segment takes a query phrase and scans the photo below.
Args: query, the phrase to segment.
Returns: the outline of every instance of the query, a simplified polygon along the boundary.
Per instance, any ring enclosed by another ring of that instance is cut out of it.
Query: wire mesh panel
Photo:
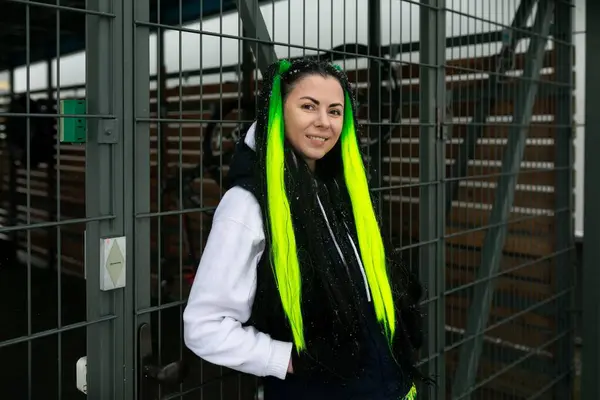
[[[23,1],[3,2],[0,18],[3,28],[0,34],[0,70],[9,72],[9,94],[2,98],[1,182],[0,231],[1,241],[0,282],[1,290],[0,357],[3,361],[0,376],[0,397],[10,399],[66,399],[85,398],[85,391],[98,398],[122,398],[123,303],[122,291],[101,292],[103,279],[100,256],[100,239],[109,235],[120,236],[122,185],[118,174],[120,158],[114,153],[118,146],[100,144],[99,131],[110,142],[109,127],[114,126],[120,97],[117,54],[119,33],[114,26],[115,15],[109,1],[65,1],[51,3]],[[87,60],[79,53],[65,59],[65,54],[85,49]]]
[[[2,11],[0,21],[11,28],[0,32],[0,75],[4,69],[11,91],[0,97],[0,169],[2,189],[0,196],[0,317],[12,323],[0,323],[0,360],[16,360],[0,374],[0,398],[78,398],[85,395],[76,389],[75,361],[88,355],[88,389],[96,398],[153,399],[162,398],[261,399],[261,380],[204,362],[187,350],[182,339],[182,312],[211,226],[213,214],[223,194],[234,144],[256,118],[256,101],[266,66],[279,58],[319,57],[343,66],[357,95],[365,159],[385,237],[424,284],[425,343],[418,353],[420,370],[437,381],[435,386],[418,385],[420,399],[569,399],[571,354],[569,251],[571,247],[572,186],[571,129],[573,87],[570,2],[555,0],[425,0],[263,1],[249,0],[154,0],[130,2],[62,0],[50,3],[13,0]],[[112,291],[100,291],[100,239],[125,236],[126,287]],[[85,139],[73,144],[56,132],[63,122],[85,126]],[[73,104],[62,100],[85,100],[82,115]]]
[[[569,4],[564,2],[523,0],[503,2],[447,2],[447,23],[450,30],[460,32],[464,39],[446,54],[447,87],[453,98],[446,123],[451,138],[447,146],[446,269],[445,289],[447,386],[448,396],[454,399],[473,398],[497,399],[569,398],[570,349],[569,301],[571,290],[568,253],[571,248],[572,217],[570,172],[571,130],[572,51],[566,23],[571,17]]]
[[[149,194],[136,201],[136,270],[138,323],[150,322],[153,341],[153,363],[161,366],[184,359],[191,368],[181,387],[163,385],[153,389],[168,397],[188,394],[208,398],[260,398],[260,382],[199,360],[188,353],[181,341],[181,313],[210,228],[214,209],[222,195],[235,141],[247,130],[256,115],[256,93],[261,87],[264,68],[278,58],[320,57],[341,65],[347,72],[358,99],[364,147],[386,235],[416,273],[421,275],[431,289],[425,307],[429,314],[428,331],[433,339],[427,344],[423,357],[441,352],[445,326],[440,321],[440,275],[436,271],[444,252],[441,246],[443,196],[443,162],[438,109],[444,100],[443,72],[444,24],[442,3],[432,2],[424,6],[407,2],[351,1],[329,4],[321,2],[237,2],[237,13],[223,14],[236,4],[228,2],[204,2],[195,11],[204,18],[199,22],[184,24],[187,10],[163,1],[146,7],[138,6],[135,47],[140,50],[150,46],[149,54],[139,53],[136,58],[151,59],[149,72],[136,70],[136,164],[140,173],[136,175],[136,193]],[[429,374],[444,377],[443,357],[429,357]],[[427,22],[400,28],[396,21],[420,19]],[[422,387],[422,398],[441,398]],[[419,43],[419,32],[430,40],[425,46]],[[429,33],[428,21],[440,26]],[[151,84],[149,96],[144,90],[147,79]]]
[[[182,341],[182,312],[210,227],[215,208],[223,193],[223,180],[232,149],[235,124],[240,122],[239,102],[232,103],[242,91],[236,75],[241,70],[239,65],[224,65],[220,60],[225,49],[237,57],[242,47],[238,17],[229,18],[229,31],[235,26],[230,38],[225,38],[222,14],[236,9],[234,1],[178,2],[160,1],[138,2],[135,8],[135,39],[136,59],[141,60],[135,72],[135,192],[142,194],[135,203],[136,266],[135,277],[137,288],[134,305],[136,316],[138,367],[140,372],[146,367],[161,368],[171,363],[182,372],[185,365],[188,372],[182,384],[178,378],[170,385],[141,376],[137,389],[138,396],[145,399],[164,398],[254,398],[256,391],[255,379],[203,362],[188,351]],[[215,16],[211,23],[189,21]]]

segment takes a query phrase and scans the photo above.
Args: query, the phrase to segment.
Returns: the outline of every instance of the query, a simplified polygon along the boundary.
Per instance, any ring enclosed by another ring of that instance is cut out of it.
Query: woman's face
[[[284,109],[285,136],[297,152],[301,154],[313,171],[317,160],[325,156],[335,145],[339,139],[343,125],[344,115],[344,92],[338,80],[333,77],[324,77],[320,75],[309,75],[295,82],[285,101]]]

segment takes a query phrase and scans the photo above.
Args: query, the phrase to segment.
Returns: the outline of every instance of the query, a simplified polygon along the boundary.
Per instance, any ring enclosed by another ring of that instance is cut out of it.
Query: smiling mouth
[[[316,136],[306,135],[306,137],[312,140],[316,140],[324,142],[328,140],[328,138],[325,138]]]

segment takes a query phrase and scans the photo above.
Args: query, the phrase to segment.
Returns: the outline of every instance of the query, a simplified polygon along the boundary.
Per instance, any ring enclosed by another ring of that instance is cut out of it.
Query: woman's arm
[[[273,376],[284,379],[288,370],[293,344],[274,340],[268,335],[248,326],[241,326],[249,320],[256,290],[257,266],[264,249],[264,236],[259,205],[254,196],[244,189],[236,187],[231,189],[224,195],[215,214],[212,226],[183,316],[184,324],[184,339],[187,347],[200,357],[209,362],[243,372],[259,376]]]

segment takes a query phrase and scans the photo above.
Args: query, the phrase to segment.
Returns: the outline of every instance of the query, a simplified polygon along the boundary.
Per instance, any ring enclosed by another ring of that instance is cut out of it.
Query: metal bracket
[[[118,125],[116,119],[104,119],[100,121],[100,128],[98,132],[98,136],[97,141],[100,144],[114,144],[118,143],[119,138]]]

